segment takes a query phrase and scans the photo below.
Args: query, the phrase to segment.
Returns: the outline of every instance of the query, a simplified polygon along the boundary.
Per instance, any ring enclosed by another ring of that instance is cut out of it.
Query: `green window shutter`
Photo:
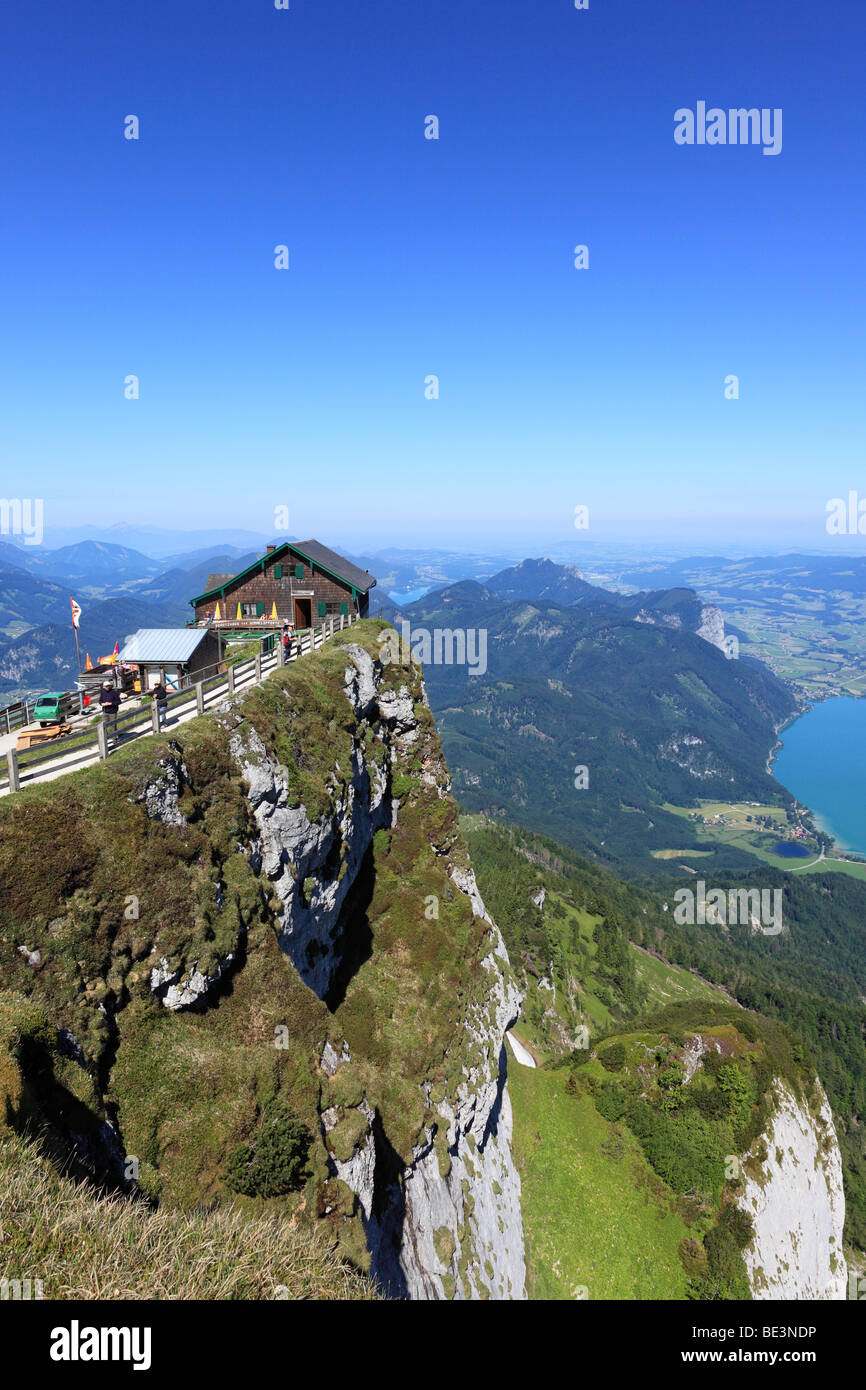
[[[295,578],[298,580],[302,580],[304,576],[304,568],[303,564],[296,564],[295,569]]]
[[[275,564],[273,568],[273,574],[275,579],[282,579],[282,564]]]
[[[318,617],[325,617],[327,613],[327,606],[326,602],[318,602]]]
[[[341,616],[348,616],[348,602],[341,602],[339,606],[339,612]]]
[[[262,602],[256,602],[256,616],[259,617],[264,616],[265,610],[265,604]]]

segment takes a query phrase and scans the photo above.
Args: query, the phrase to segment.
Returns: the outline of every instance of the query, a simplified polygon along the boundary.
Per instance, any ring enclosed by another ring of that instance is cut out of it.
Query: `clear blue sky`
[[[291,532],[397,545],[568,541],[576,504],[590,505],[591,536],[755,537],[756,547],[810,537],[823,547],[826,499],[866,485],[864,442],[864,9],[850,0],[737,0],[724,4],[592,0],[584,13],[567,0],[376,0],[293,0],[287,12],[264,0],[105,0],[6,6],[1,23],[0,162],[4,208],[0,228],[4,353],[0,405],[4,496],[43,496],[47,526],[127,521],[271,531],[275,506],[289,505]],[[784,109],[782,154],[766,158],[758,147],[677,147],[674,110],[699,102]],[[589,244],[590,270],[572,268],[576,243]],[[290,246],[291,270],[273,269],[276,244]],[[127,114],[141,118],[140,141],[122,138]],[[140,376],[140,400],[124,400],[124,377]],[[726,374],[740,376],[740,400],[724,400]],[[424,140],[426,115],[440,117],[440,141]],[[424,379],[438,374],[440,400],[425,400]]]

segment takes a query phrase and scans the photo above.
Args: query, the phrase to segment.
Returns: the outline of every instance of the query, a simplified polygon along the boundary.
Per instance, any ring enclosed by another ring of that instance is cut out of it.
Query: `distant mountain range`
[[[136,588],[136,597],[155,603],[171,602],[187,605],[187,621],[192,617],[192,610],[188,607],[190,599],[205,591],[208,580],[212,574],[237,574],[256,560],[261,552],[251,552],[238,556],[229,553],[211,554],[198,560],[189,568],[178,565],[161,573],[154,579]]]
[[[271,538],[267,533],[234,528],[226,528],[193,530],[161,528],[156,526],[121,523],[111,526],[48,527],[45,536],[45,546],[53,551],[90,541],[135,550],[151,558],[164,559],[175,558],[189,550],[237,548],[241,551],[253,549],[260,552]],[[32,551],[37,548],[20,545],[22,550]]]
[[[74,638],[71,626],[70,597],[75,597],[83,609],[80,633],[82,655],[89,650],[94,660],[139,627],[183,626],[191,619],[190,599],[204,590],[212,573],[239,573],[265,551],[265,537],[253,550],[226,543],[173,552],[163,561],[116,542],[86,538],[55,549],[31,547],[0,541],[0,693],[7,701],[47,689],[71,687],[76,675]],[[388,619],[400,613],[383,587],[374,591],[373,610]],[[208,533],[158,532],[164,538],[199,537]],[[134,534],[134,528],[112,528],[110,534]],[[364,557],[363,565],[377,566],[377,561]],[[248,534],[225,532],[219,536]],[[362,557],[348,556],[361,564]],[[144,532],[150,544],[152,532]]]
[[[178,539],[208,537],[208,532],[172,532],[148,528],[121,527],[53,549],[0,542],[0,691],[14,697],[74,680],[74,645],[69,623],[71,594],[83,605],[82,644],[96,656],[139,626],[171,626],[186,623],[190,618],[189,599],[204,590],[211,573],[237,573],[263,552],[265,537],[254,548],[242,549],[224,537],[252,534],[230,531],[217,533],[222,545],[177,549]],[[437,589],[445,575],[475,582],[475,603],[481,592],[504,603],[552,604],[587,614],[617,616],[618,625],[661,626],[683,634],[698,634],[719,645],[724,629],[720,614],[681,584],[629,594],[615,593],[585,581],[579,570],[544,559],[525,560],[490,574],[496,556],[392,549],[369,555],[349,555],[379,576],[371,611],[395,622],[402,612],[387,590],[401,593],[429,586],[433,592],[406,610],[409,614],[452,602],[471,593],[459,584]],[[166,563],[119,540],[142,537],[149,546],[173,543]],[[635,572],[653,580],[661,572],[676,579],[692,562]],[[472,579],[482,571],[490,576],[482,586]],[[774,564],[789,562],[791,557],[780,557]]]

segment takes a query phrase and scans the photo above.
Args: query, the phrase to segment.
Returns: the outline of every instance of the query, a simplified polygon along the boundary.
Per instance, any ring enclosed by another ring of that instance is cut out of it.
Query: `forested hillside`
[[[651,852],[702,847],[689,823],[665,809],[666,804],[696,805],[699,798],[751,799],[765,803],[790,804],[790,797],[765,769],[779,727],[795,712],[796,702],[788,687],[759,664],[728,660],[716,647],[689,631],[637,620],[613,607],[565,607],[549,601],[506,601],[478,583],[463,583],[432,594],[406,610],[413,629],[475,629],[487,632],[486,673],[470,676],[467,665],[427,664],[425,678],[459,800],[466,809],[504,815],[514,822],[546,834],[625,873],[666,871]],[[730,869],[750,868],[754,860],[732,845],[717,860]]]

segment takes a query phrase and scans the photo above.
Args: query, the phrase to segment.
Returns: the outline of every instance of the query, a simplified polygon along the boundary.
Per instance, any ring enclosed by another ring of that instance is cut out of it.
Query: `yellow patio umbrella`
[[[236,620],[240,621],[242,619],[242,615],[241,604],[238,600],[237,607],[236,616]]]
[[[272,621],[278,621],[278,617],[275,600],[272,605],[272,610],[271,617]]]
[[[219,602],[217,602],[215,607],[214,618],[215,621],[220,621],[221,617]]]

